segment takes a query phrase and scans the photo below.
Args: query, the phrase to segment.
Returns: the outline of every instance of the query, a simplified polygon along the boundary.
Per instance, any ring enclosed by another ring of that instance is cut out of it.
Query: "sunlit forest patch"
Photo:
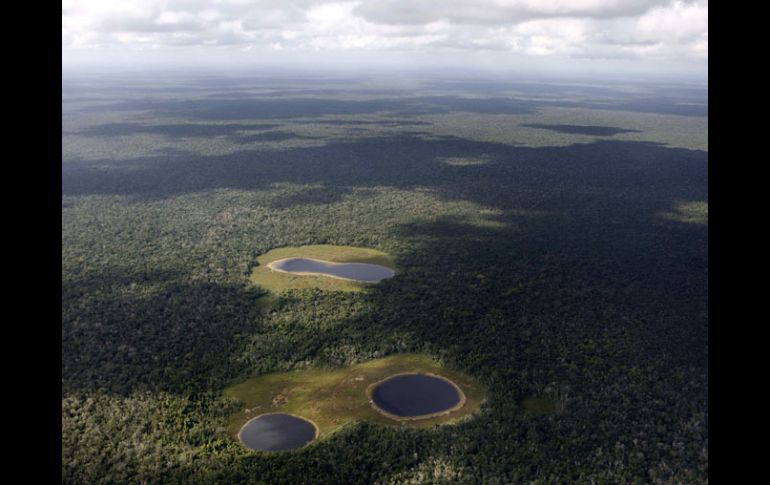
[[[417,485],[427,483],[455,483],[462,480],[467,474],[462,465],[452,461],[446,457],[440,456],[438,457],[429,457],[423,461],[417,466],[399,473],[394,476],[386,483],[396,483],[406,485]]]

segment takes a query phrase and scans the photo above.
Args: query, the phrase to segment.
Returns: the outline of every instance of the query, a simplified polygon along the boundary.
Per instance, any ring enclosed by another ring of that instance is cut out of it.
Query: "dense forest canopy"
[[[698,86],[548,82],[260,77],[199,77],[147,78],[72,77],[62,81],[62,469],[64,483],[144,482],[301,483],[641,483],[706,482],[708,477],[708,165],[706,89]],[[244,449],[227,431],[227,419],[241,404],[222,393],[233,382],[277,371],[347,366],[394,354],[420,352],[483,383],[489,395],[474,419],[428,429],[357,423],[298,452],[264,455]],[[288,289],[267,312],[257,302],[266,292],[249,281],[259,256],[275,248],[323,244],[368,247],[394,256],[398,275],[359,292]],[[523,404],[536,398],[560,403],[554,412],[527,413]]]

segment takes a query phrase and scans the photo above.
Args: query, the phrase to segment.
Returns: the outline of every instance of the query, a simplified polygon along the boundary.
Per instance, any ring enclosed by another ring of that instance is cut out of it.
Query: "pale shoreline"
[[[385,279],[391,278],[396,275],[394,270],[383,265],[377,265],[370,263],[365,263],[352,261],[346,262],[334,262],[305,257],[288,257],[269,262],[265,266],[274,271],[293,275],[312,276],[323,276],[348,281],[360,283],[375,284]],[[387,269],[393,273],[392,275],[380,280],[361,280],[343,277],[326,273],[312,272],[289,271],[273,266],[276,264],[284,262],[293,259],[302,259],[328,265],[365,264],[371,264],[374,266],[379,266]]]

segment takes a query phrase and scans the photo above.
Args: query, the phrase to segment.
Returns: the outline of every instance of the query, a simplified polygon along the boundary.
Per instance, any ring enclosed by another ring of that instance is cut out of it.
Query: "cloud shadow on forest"
[[[326,115],[358,115],[385,112],[398,116],[438,114],[456,111],[490,114],[526,114],[535,112],[537,106],[535,102],[505,98],[486,98],[480,99],[451,96],[423,96],[406,98],[387,98],[371,100],[347,100],[315,98],[267,99],[215,99],[193,100],[129,100],[111,104],[87,107],[81,110],[88,112],[96,112],[149,110],[165,116],[183,116],[190,119],[211,120],[277,119],[304,117],[316,117]]]
[[[625,129],[613,127],[601,126],[575,125],[561,124],[523,124],[519,126],[541,129],[550,130],[558,133],[597,136],[613,136],[618,134],[633,133],[640,133],[640,130],[630,129]]]
[[[137,123],[112,123],[99,125],[77,132],[78,135],[92,137],[103,137],[126,136],[138,134],[155,134],[178,138],[206,138],[218,136],[231,135],[244,131],[269,130],[282,125],[261,123],[255,124],[188,124],[184,123],[159,125],[149,125]]]
[[[318,346],[347,341],[354,335],[379,334],[380,352],[394,352],[393,332],[405,331],[414,339],[409,349],[442,352],[472,372],[492,379],[484,359],[472,360],[480,342],[490,348],[506,344],[525,328],[514,321],[486,336],[467,331],[465,326],[501,311],[520,312],[520,308],[543,315],[542,327],[533,330],[544,338],[539,344],[527,338],[519,351],[531,356],[531,348],[539,349],[538,359],[557,351],[543,342],[563,336],[564,331],[578,325],[593,336],[608,325],[606,320],[596,320],[596,312],[623,313],[651,322],[646,328],[629,329],[618,319],[611,332],[638,332],[638,350],[677,356],[685,345],[699,344],[706,336],[696,322],[682,327],[648,317],[663,301],[681,319],[697,322],[703,308],[693,304],[693,296],[704,297],[706,257],[707,226],[667,221],[658,216],[679,200],[707,200],[707,152],[668,147],[650,142],[605,140],[559,147],[521,147],[449,137],[433,140],[404,135],[276,151],[247,150],[224,156],[169,155],[116,162],[108,169],[101,168],[110,161],[64,163],[62,193],[67,196],[98,194],[125,195],[139,200],[164,198],[213,189],[272,190],[284,183],[309,188],[277,196],[272,207],[335,203],[359,188],[425,189],[445,200],[471,202],[495,211],[477,220],[448,217],[406,224],[396,229],[400,238],[411,241],[412,252],[400,256],[405,272],[365,293],[374,307],[383,311],[345,319],[337,328],[346,330],[339,335],[318,334],[301,345],[292,340],[285,342],[286,355],[299,361],[317,355]],[[210,306],[233,300],[247,306],[249,296],[234,288],[208,289]],[[157,301],[124,301],[149,319],[168,295],[156,295]],[[484,158],[485,164],[458,166],[445,164],[446,157]],[[218,334],[219,341],[242,331],[240,327]],[[195,288],[180,287],[173,294],[199,294]],[[160,386],[164,376],[160,374],[147,378]],[[201,307],[205,319],[221,318]],[[450,273],[443,266],[448,258],[455,262]],[[108,345],[106,329],[95,331]],[[249,324],[240,315],[234,319],[245,327]],[[85,376],[72,376],[82,383]]]
[[[73,306],[63,313],[62,392],[105,391],[120,395],[150,389],[180,394],[219,391],[230,377],[283,370],[292,365],[334,366],[399,352],[425,352],[477,378],[490,389],[483,411],[469,421],[423,433],[406,434],[361,423],[296,455],[280,455],[265,461],[237,455],[216,478],[231,481],[285,469],[285,460],[323,461],[351,449],[418,448],[427,457],[448,442],[459,457],[488,445],[488,457],[505,445],[517,450],[517,461],[537,463],[545,454],[580,456],[633,429],[657,428],[708,405],[696,381],[684,395],[675,373],[707,368],[707,226],[659,220],[658,213],[680,200],[707,200],[707,153],[644,142],[605,140],[562,147],[529,148],[456,139],[428,140],[410,135],[273,152],[246,151],[230,156],[210,157],[178,156],[120,161],[113,170],[93,170],[86,161],[63,170],[63,192],[67,195],[114,193],[143,197],[165,197],[214,188],[264,190],[279,182],[314,186],[300,193],[277,199],[276,207],[333,202],[353,189],[370,187],[427,188],[447,200],[468,200],[496,210],[478,224],[474,218],[450,216],[398,225],[395,235],[409,243],[399,257],[400,274],[356,296],[329,293],[295,292],[284,297],[272,326],[257,313],[256,294],[240,287],[209,284],[171,284],[143,299],[92,291],[81,282],[63,284],[63,293],[91,298],[84,313],[78,297],[62,298]],[[567,438],[540,440],[520,431],[533,427],[515,403],[551,382],[571,385],[569,411],[556,420],[537,420],[539,434]],[[133,277],[114,273],[95,275],[94,282],[128,285]],[[483,165],[449,166],[440,160],[448,156],[486,159]],[[396,474],[411,466],[400,461],[381,474]],[[585,436],[585,426],[601,423],[602,432]],[[208,473],[203,466],[184,465],[189,473]],[[354,455],[364,470],[372,456]],[[565,435],[565,430],[583,436],[579,441]],[[318,319],[332,322],[318,329]],[[364,311],[349,311],[358,302]]]
[[[355,188],[391,186],[402,189],[428,188],[447,200],[468,200],[494,208],[552,211],[602,218],[607,222],[633,214],[651,214],[668,210],[674,200],[705,200],[708,152],[668,147],[653,142],[603,140],[560,147],[527,147],[469,140],[450,136],[428,139],[410,134],[332,143],[322,146],[289,148],[275,151],[245,150],[222,156],[197,156],[193,154],[165,154],[126,160],[64,161],[62,168],[62,195],[112,194],[154,199],[213,189],[266,190],[272,184],[282,182],[303,185],[321,185],[333,196],[324,197],[320,188],[314,195],[325,203],[340,199]],[[483,159],[485,164],[449,165],[446,159],[457,158]]]
[[[84,107],[79,111],[88,112],[152,111],[156,116],[183,117],[187,119],[212,120],[281,119],[317,117],[328,115],[360,115],[384,113],[394,116],[432,115],[459,112],[482,114],[533,114],[545,108],[576,108],[702,117],[708,117],[708,106],[707,97],[646,96],[642,97],[625,94],[608,98],[592,97],[585,99],[573,99],[567,96],[539,99],[530,99],[505,96],[477,97],[465,97],[453,95],[430,95],[359,100],[320,97],[312,98],[288,98],[282,99],[260,98],[244,99],[237,96],[216,98],[180,100],[176,99],[132,99]]]
[[[233,141],[240,144],[244,144],[264,142],[271,142],[293,140],[314,140],[322,138],[318,137],[301,135],[292,132],[284,131],[267,131],[269,132],[247,135],[241,135],[232,137]]]
[[[128,275],[116,270],[82,279],[69,280],[62,283],[63,308],[62,331],[62,394],[84,390],[105,391],[118,395],[128,395],[137,391],[163,391],[179,393],[194,392],[221,386],[237,371],[229,360],[238,343],[237,336],[253,331],[260,310],[255,303],[261,292],[239,286],[224,286],[216,284],[180,283],[170,274]],[[124,291],[129,285],[161,282],[161,286],[140,294],[129,295]],[[192,362],[188,355],[197,355]]]
[[[292,122],[295,124],[322,125],[346,126],[349,125],[371,125],[385,127],[423,126],[433,124],[425,121],[407,120],[366,120],[344,119],[321,119],[319,120],[299,120]]]

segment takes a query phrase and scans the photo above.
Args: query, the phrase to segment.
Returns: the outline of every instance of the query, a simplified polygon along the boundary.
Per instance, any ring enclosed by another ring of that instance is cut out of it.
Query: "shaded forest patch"
[[[551,130],[559,133],[596,136],[613,136],[618,134],[631,133],[637,133],[641,132],[640,130],[603,126],[578,125],[558,124],[523,124],[522,126],[533,128]]]

